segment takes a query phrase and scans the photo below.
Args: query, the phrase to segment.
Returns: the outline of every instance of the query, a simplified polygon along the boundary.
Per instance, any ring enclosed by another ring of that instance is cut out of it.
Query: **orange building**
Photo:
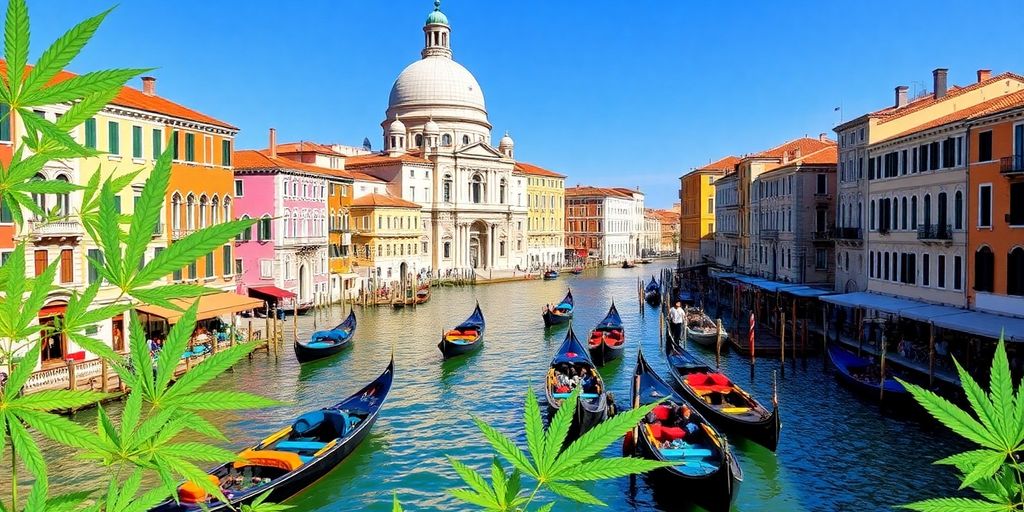
[[[703,261],[705,257],[712,257],[715,233],[715,181],[734,169],[740,158],[733,156],[728,156],[685,174],[680,178],[679,205],[677,221],[679,225],[679,260],[682,265],[692,265]]]
[[[969,169],[967,266],[968,282],[967,291],[969,308],[1024,317],[1024,90],[984,103],[985,109],[972,116],[969,131]]]

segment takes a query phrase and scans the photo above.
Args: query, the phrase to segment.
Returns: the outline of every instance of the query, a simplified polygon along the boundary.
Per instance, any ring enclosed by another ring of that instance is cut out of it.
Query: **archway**
[[[400,264],[400,277],[401,287],[404,293],[404,291],[409,284],[408,279],[408,265],[405,261]]]
[[[474,269],[479,268],[484,269],[488,267],[489,249],[489,229],[486,223],[478,220],[472,224],[470,228],[469,247],[469,264]]]
[[[298,298],[300,303],[309,303],[309,285],[308,281],[309,277],[306,265],[302,264],[299,268],[298,275],[299,296]]]

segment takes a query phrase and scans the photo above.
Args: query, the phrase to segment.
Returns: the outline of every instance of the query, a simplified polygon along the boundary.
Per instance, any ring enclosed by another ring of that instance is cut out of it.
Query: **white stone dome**
[[[423,130],[425,134],[436,134],[440,132],[440,128],[438,124],[431,118],[424,125]]]
[[[506,131],[504,135],[499,142],[499,148],[508,147],[514,147],[514,142],[507,131]]]
[[[483,92],[475,78],[466,68],[449,58],[442,56],[429,56],[407,66],[395,81],[390,93],[388,111],[415,106],[452,106],[476,108],[486,112]]]
[[[390,125],[389,129],[392,134],[404,134],[406,130],[405,124],[401,122],[401,120],[396,117],[396,118]]]

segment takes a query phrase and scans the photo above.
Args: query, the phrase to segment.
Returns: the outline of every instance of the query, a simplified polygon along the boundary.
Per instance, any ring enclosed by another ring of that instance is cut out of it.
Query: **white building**
[[[644,194],[640,191],[623,188],[607,188],[583,186],[577,186],[565,189],[567,228],[566,232],[568,248],[576,252],[577,256],[598,259],[605,264],[616,263],[640,257],[645,224],[644,207]]]
[[[738,181],[736,172],[732,172],[719,179],[715,183],[715,202],[717,206],[715,210],[715,262],[722,266],[739,266],[740,260]]]
[[[662,224],[661,217],[652,209],[645,209],[644,214],[644,226],[641,239],[641,249],[640,254],[645,257],[662,252],[661,242],[662,234]]]

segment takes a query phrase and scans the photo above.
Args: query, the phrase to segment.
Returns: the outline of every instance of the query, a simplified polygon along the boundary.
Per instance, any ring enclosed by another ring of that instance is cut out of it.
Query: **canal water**
[[[473,509],[445,494],[445,489],[463,485],[445,458],[449,455],[485,471],[492,454],[470,418],[479,417],[525,444],[522,421],[525,392],[531,384],[540,393],[547,365],[564,336],[566,327],[544,330],[541,313],[545,304],[558,302],[570,285],[576,301],[575,325],[581,337],[603,317],[614,298],[626,326],[628,346],[625,358],[600,370],[607,385],[623,405],[629,402],[630,377],[639,344],[644,346],[649,361],[665,375],[666,367],[658,351],[658,316],[653,308],[642,318],[636,294],[636,281],[660,272],[662,265],[647,265],[633,269],[605,268],[551,281],[518,282],[469,287],[436,289],[430,302],[414,309],[356,309],[359,323],[353,348],[333,358],[299,367],[288,344],[277,360],[260,352],[225,375],[217,387],[253,391],[288,403],[268,411],[224,413],[212,419],[227,432],[236,449],[272,433],[302,412],[335,403],[374,378],[384,368],[393,348],[397,357],[394,388],[372,433],[347,461],[315,485],[288,502],[300,511],[389,510],[393,491],[410,511]],[[932,466],[934,460],[965,448],[952,435],[930,423],[882,415],[874,404],[855,397],[824,370],[820,356],[788,368],[778,382],[783,428],[777,454],[747,442],[733,442],[745,475],[734,509],[739,511],[886,510],[903,503],[953,492],[958,483],[948,467]],[[589,483],[585,487],[615,510],[677,510],[685,495],[653,493],[642,478]],[[483,350],[464,358],[443,362],[436,347],[441,332],[469,315],[478,300],[488,323]],[[753,381],[745,358],[728,352],[723,359],[724,370],[765,402],[770,400],[772,374],[779,362],[759,359]],[[57,461],[53,486],[60,490],[92,486],[100,473],[84,463],[62,455],[60,447],[46,447],[46,458]],[[299,319],[298,336],[307,337],[314,328],[312,313]],[[319,328],[341,322],[341,307],[316,321]],[[94,426],[95,411],[78,413],[76,419]],[[583,510],[561,500],[555,510]],[[616,443],[606,454],[619,454],[622,446]]]

